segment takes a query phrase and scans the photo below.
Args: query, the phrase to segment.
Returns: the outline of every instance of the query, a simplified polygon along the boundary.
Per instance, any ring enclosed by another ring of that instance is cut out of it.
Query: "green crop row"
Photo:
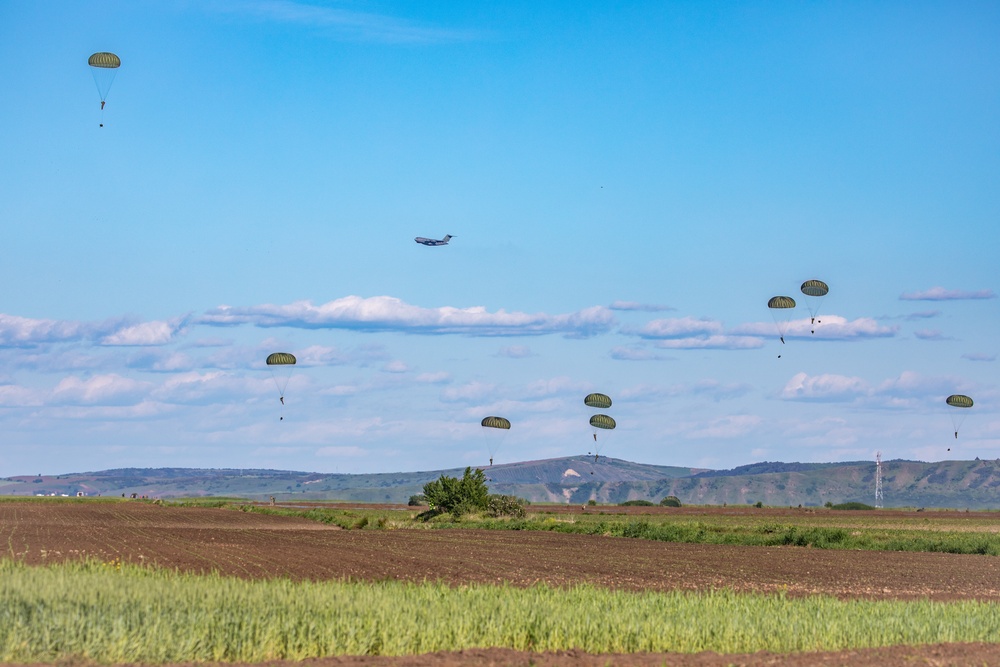
[[[32,663],[77,660],[111,663],[140,662],[150,664],[197,661],[253,662],[337,655],[408,655],[482,647],[500,647],[532,651],[580,649],[591,653],[807,651],[946,642],[996,642],[1000,634],[1000,605],[971,601],[958,602],[843,600],[822,596],[799,598],[727,591],[658,593],[614,591],[585,586],[568,589],[477,585],[454,587],[439,583],[294,582],[286,579],[250,580],[185,574],[118,563],[85,562],[33,568],[8,560],[0,561],[0,662]]]
[[[815,548],[890,551],[938,552],[1000,556],[1000,534],[991,532],[937,531],[898,529],[875,529],[861,528],[853,530],[837,527],[802,526],[777,523],[761,523],[744,526],[722,525],[704,521],[686,522],[668,522],[639,520],[582,522],[481,520],[464,524],[470,527],[519,530],[548,530],[565,533],[617,536],[670,542],[751,546],[810,546]]]
[[[348,529],[453,528],[472,528],[498,530],[534,530],[576,534],[616,536],[669,542],[750,546],[810,546],[814,548],[889,551],[938,552],[1000,556],[1000,535],[993,525],[968,524],[973,530],[940,530],[913,520],[908,527],[887,527],[858,524],[850,527],[816,525],[816,518],[798,522],[776,522],[772,520],[736,522],[725,516],[694,520],[666,515],[641,519],[611,518],[601,515],[574,515],[570,518],[558,518],[533,513],[523,519],[492,519],[474,515],[455,520],[448,516],[439,517],[430,524],[414,519],[416,513],[396,510],[370,510],[323,508],[301,509],[244,505],[231,506],[249,512],[302,517]]]

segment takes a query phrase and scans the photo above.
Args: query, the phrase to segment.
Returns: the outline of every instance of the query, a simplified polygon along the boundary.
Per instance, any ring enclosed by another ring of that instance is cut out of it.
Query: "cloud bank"
[[[899,300],[916,301],[938,301],[961,300],[972,300],[991,299],[996,298],[996,294],[990,289],[986,289],[974,291],[958,290],[951,290],[938,286],[927,290],[904,293],[900,295]]]
[[[523,336],[559,334],[572,338],[585,338],[610,331],[617,324],[610,309],[598,305],[572,313],[553,315],[542,313],[531,314],[501,310],[492,313],[481,307],[460,308],[450,307],[426,308],[408,304],[397,298],[386,296],[369,297],[349,296],[318,305],[304,300],[285,305],[262,305],[246,307],[219,306],[196,319],[196,323],[211,326],[230,326],[248,324],[260,327],[284,327],[314,329],[344,329],[358,331],[392,331],[417,334],[460,334],[472,336]]]

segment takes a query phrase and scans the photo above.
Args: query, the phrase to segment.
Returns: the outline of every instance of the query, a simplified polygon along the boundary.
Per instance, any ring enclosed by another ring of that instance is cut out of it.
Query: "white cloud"
[[[0,313],[0,346],[9,346],[13,347],[37,345],[41,343],[73,341],[82,339],[88,335],[89,327],[81,322],[40,319],[34,319]]]
[[[935,301],[958,300],[972,300],[991,299],[996,298],[996,294],[990,289],[985,289],[972,291],[964,290],[950,290],[940,286],[936,286],[927,290],[904,293],[900,295],[899,300],[918,300]]]
[[[755,430],[762,422],[760,417],[753,415],[734,415],[718,418],[710,421],[707,425],[695,428],[690,434],[691,438],[702,439],[712,438],[719,439],[729,439],[745,436]]]
[[[898,377],[885,380],[879,384],[875,390],[877,394],[893,397],[917,397],[922,398],[940,396],[942,400],[948,395],[956,391],[956,380],[952,378],[934,377],[925,376],[913,371],[904,371]]]
[[[962,383],[953,378],[925,376],[912,371],[904,371],[897,377],[884,380],[874,385],[863,378],[833,374],[813,376],[801,372],[790,378],[779,395],[783,400],[856,403],[867,408],[898,408],[932,404],[957,391],[964,391]]]
[[[89,405],[85,407],[77,405],[70,405],[51,407],[45,410],[45,416],[59,419],[71,419],[89,423],[104,421],[130,421],[143,422],[168,416],[175,410],[171,407],[151,400],[141,400],[135,403]]]
[[[114,374],[97,375],[84,379],[74,376],[63,378],[52,391],[52,402],[58,404],[95,405],[128,405],[138,403],[149,391],[151,385]]]
[[[517,359],[527,358],[535,355],[528,346],[507,346],[499,349],[496,356]]]
[[[454,387],[445,388],[441,393],[441,399],[446,402],[454,402],[475,403],[480,402],[485,399],[496,395],[497,391],[497,386],[493,384],[474,381]]]
[[[193,370],[197,365],[194,359],[185,353],[165,350],[154,350],[146,353],[136,355],[129,359],[128,366],[132,368],[161,372],[172,372]]]
[[[350,358],[348,353],[335,347],[316,345],[312,345],[294,352],[297,366],[310,367],[334,366],[347,364]]]
[[[150,321],[137,324],[124,326],[100,339],[100,344],[110,346],[146,346],[163,345],[171,342],[179,327],[179,322],[157,321]]]
[[[706,379],[694,382],[687,382],[670,385],[641,384],[622,390],[619,394],[621,398],[630,402],[657,402],[666,397],[691,396],[696,395],[709,397],[716,401],[742,396],[754,389],[751,385],[744,383],[723,383],[713,379]]]
[[[416,382],[424,384],[445,384],[451,382],[452,377],[450,373],[443,371],[438,372],[427,372],[419,374],[414,378]]]
[[[975,352],[977,353],[966,353],[962,355],[962,358],[972,361],[982,361],[991,362],[996,360],[996,355],[994,354],[981,353]]]
[[[610,349],[609,356],[614,359],[628,361],[651,361],[662,360],[667,358],[648,349],[636,347],[628,347],[618,346]]]
[[[703,335],[720,334],[724,329],[720,322],[706,318],[695,318],[689,316],[681,318],[670,318],[654,320],[634,331],[628,331],[644,338],[658,339],[665,338],[682,338],[697,335]]]
[[[363,387],[356,385],[351,385],[344,384],[340,385],[336,385],[325,389],[320,392],[321,395],[326,395],[342,397],[347,396],[354,396],[359,394],[363,391]]]
[[[405,362],[398,360],[392,360],[383,365],[382,370],[383,372],[400,374],[402,373],[406,373],[410,370]]]
[[[809,317],[787,322],[784,335],[785,339],[794,338],[806,338],[820,340],[853,340],[892,337],[899,331],[897,326],[881,326],[876,319],[867,317],[860,318],[850,321],[843,317],[833,315],[819,316],[814,326]],[[776,337],[778,329],[773,322],[746,323],[733,329],[731,333],[745,335],[749,334],[772,337]]]
[[[935,341],[950,340],[952,339],[944,335],[942,331],[925,329],[926,330],[920,330],[914,331],[914,335],[917,339]]]
[[[588,385],[566,376],[560,376],[552,378],[536,380],[526,383],[522,395],[533,399],[542,397],[580,394],[581,403],[584,395],[593,391]]]
[[[0,406],[7,407],[36,407],[44,404],[42,396],[36,391],[32,389],[12,384],[0,385]]]
[[[765,343],[764,339],[755,336],[735,335],[711,335],[713,336],[683,338],[663,340],[659,340],[654,343],[657,348],[670,349],[718,349],[729,350],[754,349],[763,347]]]
[[[248,378],[220,370],[204,372],[190,372],[180,373],[170,377],[161,385],[151,392],[151,397],[167,403],[188,404],[220,403],[229,402],[249,395],[258,396],[273,393],[277,396],[277,390],[271,376],[262,373],[258,378]],[[294,388],[294,377],[289,382],[289,388]]]
[[[608,308],[612,310],[623,311],[656,312],[676,310],[675,308],[669,306],[658,304],[646,304],[638,302],[624,301],[614,301]]]
[[[823,401],[851,401],[859,396],[868,395],[871,389],[867,382],[861,378],[830,374],[825,374],[811,377],[804,372],[800,372],[792,377],[786,384],[781,393],[782,398],[788,400]]]
[[[362,331],[392,331],[415,334],[462,334],[476,336],[501,336],[562,334],[568,337],[586,337],[610,331],[616,322],[609,308],[598,306],[587,308],[574,313],[555,315],[499,311],[491,313],[482,307],[460,308],[451,307],[425,308],[408,304],[397,298],[385,296],[367,298],[348,296],[316,306],[307,300],[285,305],[262,305],[241,308],[222,306],[209,311],[196,321],[201,324],[216,326],[250,324],[261,327],[286,327],[312,329],[346,329]]]

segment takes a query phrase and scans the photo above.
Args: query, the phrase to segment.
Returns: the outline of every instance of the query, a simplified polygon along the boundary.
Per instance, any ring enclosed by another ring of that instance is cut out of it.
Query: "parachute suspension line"
[[[290,379],[291,372],[289,371],[285,376],[283,382],[279,382],[279,380],[273,369],[271,369],[272,378],[279,393],[279,396],[283,405],[283,400],[286,389]]]

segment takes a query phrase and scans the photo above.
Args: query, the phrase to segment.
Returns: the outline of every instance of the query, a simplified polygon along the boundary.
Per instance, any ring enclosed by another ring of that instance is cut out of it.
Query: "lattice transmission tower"
[[[876,455],[875,489],[875,508],[883,508],[882,466],[881,452],[877,450]]]

